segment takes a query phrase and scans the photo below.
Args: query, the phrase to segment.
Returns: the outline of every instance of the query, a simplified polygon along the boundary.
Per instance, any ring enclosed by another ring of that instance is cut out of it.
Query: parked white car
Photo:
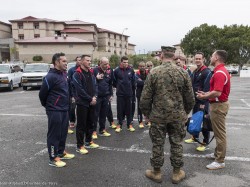
[[[45,63],[34,63],[30,64],[26,64],[25,69],[24,67],[24,72],[22,76],[22,84],[23,90],[27,90],[28,87],[41,87],[43,79],[47,74],[50,68],[50,65]]]
[[[0,64],[0,88],[8,88],[9,91],[12,91],[14,86],[21,86],[21,81],[22,73],[23,75],[22,69],[19,64],[5,63],[7,64]]]

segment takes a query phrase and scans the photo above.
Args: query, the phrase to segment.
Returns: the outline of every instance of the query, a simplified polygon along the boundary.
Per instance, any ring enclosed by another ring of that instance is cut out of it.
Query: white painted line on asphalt
[[[0,138],[0,142],[10,142],[14,140],[12,139],[6,139]]]
[[[14,91],[12,92],[6,92],[0,93],[2,95],[6,96],[7,95],[20,94],[24,93],[26,91]]]
[[[38,157],[36,156],[41,156],[45,155],[48,151],[47,152],[47,148],[45,148],[40,151],[34,154],[35,155],[29,158],[24,159],[23,161],[16,165],[14,166],[16,167],[21,165],[26,164],[29,162],[33,161]],[[3,175],[8,172],[8,170],[9,170],[10,170],[10,169],[8,169],[7,170],[7,171],[4,169],[0,171],[0,175]],[[11,170],[12,172],[13,168],[12,167]]]
[[[250,123],[226,123],[226,125],[235,126],[250,126]]]
[[[116,148],[101,146],[97,149],[110,151],[125,152],[131,152],[140,153],[144,153],[148,154],[152,152],[149,150],[136,148],[139,146],[133,145],[129,148]],[[244,157],[227,156],[225,159],[227,160],[236,161],[246,162],[250,162],[250,158]],[[204,155],[192,154],[186,153],[185,152],[184,157],[199,158],[206,158],[206,155]],[[76,147],[76,144],[68,144],[65,146],[72,147]],[[35,144],[42,145],[47,145],[46,143],[42,142],[38,142]],[[164,152],[165,155],[170,155],[169,151],[168,153]]]
[[[241,101],[249,107],[250,107],[250,104],[249,103],[244,100],[246,99],[240,99]]]
[[[237,127],[228,127],[227,130],[241,130],[241,128]]]
[[[37,156],[42,156],[46,154],[47,152],[48,154],[48,150],[49,149],[45,148],[40,151],[34,154],[35,155],[31,157],[23,160],[23,163],[27,163],[36,159]]]
[[[230,107],[229,110],[250,110],[250,108],[244,107]]]

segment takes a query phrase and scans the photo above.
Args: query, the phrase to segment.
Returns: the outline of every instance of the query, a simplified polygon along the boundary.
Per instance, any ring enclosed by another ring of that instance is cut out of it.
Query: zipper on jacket
[[[61,96],[58,96],[57,100],[55,101],[54,105],[55,107],[58,102]]]

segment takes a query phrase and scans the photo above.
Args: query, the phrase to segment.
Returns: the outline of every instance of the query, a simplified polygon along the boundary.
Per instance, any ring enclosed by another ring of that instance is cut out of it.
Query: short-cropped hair
[[[81,58],[82,61],[85,57],[92,57],[89,55],[84,54],[80,56]]]
[[[55,53],[52,58],[52,64],[55,65],[55,62],[59,60],[61,56],[65,56],[65,54],[61,52],[62,53]]]
[[[217,50],[216,49],[215,54],[220,57],[218,58],[223,62],[225,63],[228,57],[228,53],[224,50]]]
[[[124,56],[121,58],[121,62],[124,60],[128,60],[128,57]]]

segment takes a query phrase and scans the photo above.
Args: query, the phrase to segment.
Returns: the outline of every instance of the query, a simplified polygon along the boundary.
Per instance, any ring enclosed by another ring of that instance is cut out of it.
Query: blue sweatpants
[[[109,96],[100,97],[98,96],[96,105],[95,109],[96,108],[95,114],[94,125],[94,131],[97,131],[98,120],[99,122],[99,133],[102,133],[105,128],[106,119],[109,107]]]
[[[50,160],[52,160],[56,157],[64,152],[65,148],[66,141],[67,135],[68,126],[69,122],[69,118],[68,111],[46,111],[46,112],[48,119],[48,124],[47,143],[48,151]]]

